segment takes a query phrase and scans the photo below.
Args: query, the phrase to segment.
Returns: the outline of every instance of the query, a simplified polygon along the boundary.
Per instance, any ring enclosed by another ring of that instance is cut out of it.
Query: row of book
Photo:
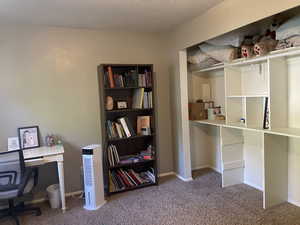
[[[120,169],[112,170],[109,175],[110,185],[110,192],[113,192],[128,189],[126,188],[131,188],[144,184],[151,183],[155,183],[155,179],[154,172],[153,168],[150,168],[150,170],[142,172],[137,172],[132,169],[124,170],[126,169]]]
[[[147,71],[146,70],[144,74],[139,74],[138,79],[138,86],[141,87],[152,87],[152,76],[151,72]]]
[[[153,104],[152,91],[148,92],[144,92],[143,104],[143,108],[147,109],[148,108],[153,108]]]
[[[107,120],[106,125],[108,137],[111,139],[118,138],[128,138],[132,136],[135,136],[136,134],[132,126],[127,117],[122,117],[118,119],[117,118],[117,122],[112,122],[114,121]]]
[[[117,148],[115,145],[109,145],[107,149],[107,153],[108,161],[110,167],[113,167],[117,165],[122,165],[134,163],[142,162],[146,160],[152,160],[153,158],[153,156],[152,145],[149,145],[146,150],[142,151],[139,153],[135,155],[130,155],[122,156],[120,157],[118,153]]]
[[[141,88],[134,90],[133,94],[132,103],[132,108],[138,109],[147,108],[153,108],[153,96],[152,91],[146,92],[144,88]]]
[[[138,74],[137,70],[132,70],[123,74],[119,74],[113,73],[112,68],[110,65],[107,70],[104,74],[104,81],[105,87],[111,88],[134,87],[152,87],[152,76],[151,72],[145,71],[144,74]]]
[[[112,166],[118,165],[120,161],[119,155],[117,151],[117,149],[115,145],[109,145],[107,149],[107,154],[109,165]]]

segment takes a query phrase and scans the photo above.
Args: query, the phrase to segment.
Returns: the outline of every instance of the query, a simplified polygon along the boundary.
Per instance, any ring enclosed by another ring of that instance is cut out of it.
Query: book
[[[116,127],[119,138],[123,138],[123,134],[121,130],[122,128],[120,124],[116,123]]]
[[[142,128],[147,128],[150,132],[150,116],[138,116],[137,119],[137,134],[139,135],[143,135],[142,130]],[[150,133],[149,131],[149,133],[148,136]]]
[[[139,88],[135,90],[134,89],[132,103],[132,108],[135,109],[141,109],[143,106],[144,90],[144,88]]]
[[[148,92],[144,92],[143,104],[143,108],[149,108],[148,96]]]
[[[131,137],[132,136],[130,132],[126,122],[125,117],[121,118],[118,119],[118,120],[122,126],[126,135],[126,137]]]
[[[108,68],[108,76],[109,84],[110,88],[114,88],[115,86],[113,76],[112,68],[110,65]]]
[[[132,136],[135,136],[136,134],[135,130],[134,130],[132,125],[127,117],[124,117],[126,123],[130,133]]]
[[[153,102],[152,91],[148,92],[148,98],[149,104],[149,108],[153,108]]]

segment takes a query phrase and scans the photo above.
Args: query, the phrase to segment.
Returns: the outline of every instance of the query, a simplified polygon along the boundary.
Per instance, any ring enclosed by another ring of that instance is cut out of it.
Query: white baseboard
[[[288,202],[298,207],[300,207],[300,202],[298,201],[296,201],[292,199],[289,197],[288,198]]]
[[[35,199],[31,201],[24,203],[27,204],[36,204],[44,202],[48,200],[48,198],[46,197],[42,197],[44,198]],[[70,192],[65,194],[65,197],[72,197],[82,194],[83,191],[81,189],[80,191]]]
[[[94,211],[98,210],[108,202],[106,201],[103,202],[103,203],[95,208],[91,208],[84,206],[86,205],[82,206],[85,207],[83,208],[90,211]]]
[[[222,174],[222,171],[219,170],[215,167],[211,166],[207,167],[213,170],[218,173]]]
[[[168,172],[159,174],[159,177],[163,177],[168,176],[175,175],[175,172],[171,171],[173,172]]]
[[[178,174],[176,174],[176,177],[180,179],[185,182],[189,182],[194,180],[193,179],[192,177],[186,178],[183,177]]]
[[[216,172],[220,173],[222,172],[217,169],[217,168],[210,165],[206,165],[202,166],[194,167],[193,166],[192,171],[208,168],[214,170]]]
[[[212,166],[206,165],[202,166],[194,167],[193,166],[192,171],[197,170],[208,168],[212,168],[210,167]]]
[[[246,181],[243,182],[243,183],[252,187],[258,190],[263,191],[263,188],[253,183]]]

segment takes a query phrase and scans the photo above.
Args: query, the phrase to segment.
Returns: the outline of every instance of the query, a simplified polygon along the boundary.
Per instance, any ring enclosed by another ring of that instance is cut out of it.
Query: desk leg
[[[60,191],[62,207],[63,212],[67,211],[66,210],[65,192],[64,176],[64,172],[63,161],[59,161],[57,162],[58,168],[59,181],[60,187]]]

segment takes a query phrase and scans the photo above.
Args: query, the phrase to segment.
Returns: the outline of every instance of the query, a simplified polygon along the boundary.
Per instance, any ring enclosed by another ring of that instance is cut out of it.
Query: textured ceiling
[[[100,29],[104,28],[113,29],[118,29],[144,31],[158,31],[171,30],[177,25],[181,24],[201,14],[222,1],[223,0],[106,0],[17,0],[0,0],[0,22],[7,24],[26,24],[43,25]]]

